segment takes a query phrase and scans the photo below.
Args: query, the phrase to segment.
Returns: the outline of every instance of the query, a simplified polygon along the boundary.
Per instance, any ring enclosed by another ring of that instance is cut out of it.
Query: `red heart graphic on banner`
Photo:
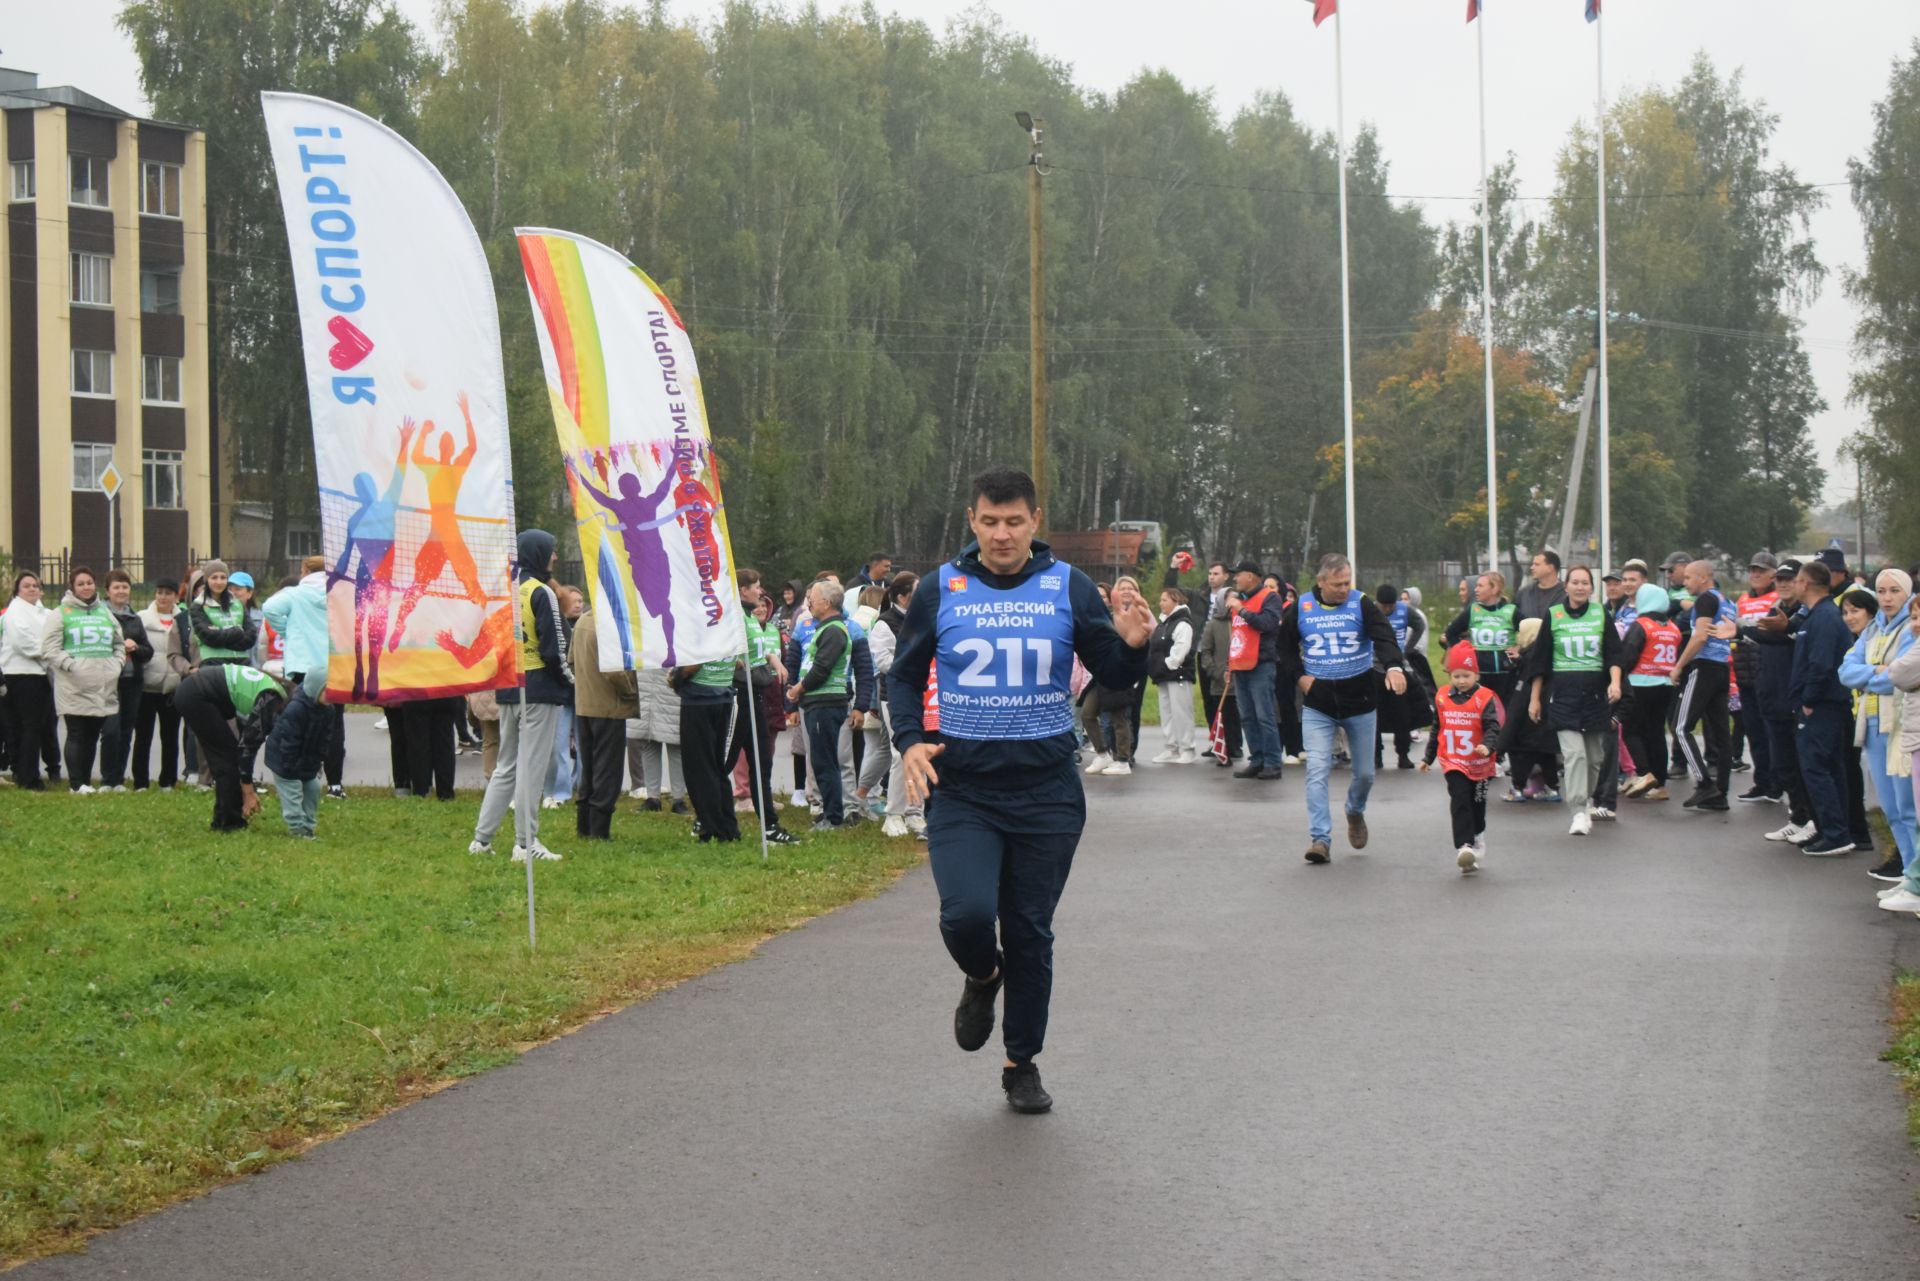
[[[360,329],[344,316],[337,315],[329,320],[327,327],[336,340],[329,352],[330,363],[338,370],[349,370],[363,361],[373,348],[374,344]]]

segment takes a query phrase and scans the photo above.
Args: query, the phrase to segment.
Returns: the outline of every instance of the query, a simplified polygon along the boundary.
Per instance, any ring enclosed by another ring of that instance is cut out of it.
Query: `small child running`
[[[1484,866],[1487,793],[1489,782],[1498,772],[1490,747],[1500,728],[1499,702],[1491,690],[1479,684],[1477,659],[1470,640],[1463,640],[1448,651],[1445,660],[1449,676],[1449,688],[1435,697],[1435,729],[1428,742],[1421,772],[1429,771],[1438,758],[1448,787],[1453,841],[1457,848],[1456,862],[1463,876],[1472,874]]]

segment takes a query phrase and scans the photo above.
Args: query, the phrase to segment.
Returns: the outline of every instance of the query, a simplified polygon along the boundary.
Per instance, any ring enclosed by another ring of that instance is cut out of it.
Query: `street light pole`
[[[1043,214],[1043,160],[1041,148],[1045,124],[1024,111],[1016,113],[1016,120],[1029,135],[1030,149],[1028,175],[1030,254],[1031,469],[1036,488],[1042,532],[1050,504],[1048,426],[1049,393],[1047,371],[1045,316],[1045,256]]]

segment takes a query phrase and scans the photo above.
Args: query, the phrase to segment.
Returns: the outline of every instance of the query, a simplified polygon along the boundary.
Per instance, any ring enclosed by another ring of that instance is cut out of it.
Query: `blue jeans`
[[[1259,663],[1252,669],[1234,672],[1232,678],[1248,749],[1249,768],[1281,768],[1281,758],[1275,694],[1276,666],[1271,663]]]
[[[547,772],[544,790],[546,797],[564,802],[572,799],[576,770],[573,749],[574,708],[561,704],[555,738],[554,752]]]
[[[1905,867],[1910,869],[1915,865],[1916,823],[1915,800],[1910,777],[1889,777],[1887,766],[1889,754],[1899,752],[1899,742],[1889,740],[1876,723],[1869,721],[1865,754],[1874,787]]]
[[[280,799],[282,817],[290,833],[297,836],[315,834],[320,800],[324,787],[318,776],[310,780],[301,780],[271,775]]]
[[[1364,814],[1374,777],[1374,748],[1378,713],[1371,712],[1341,720],[1307,706],[1303,711],[1303,734],[1308,757],[1306,793],[1312,841],[1330,841],[1332,833],[1328,786],[1337,727],[1345,727],[1351,759],[1351,776],[1345,808],[1348,815]]]

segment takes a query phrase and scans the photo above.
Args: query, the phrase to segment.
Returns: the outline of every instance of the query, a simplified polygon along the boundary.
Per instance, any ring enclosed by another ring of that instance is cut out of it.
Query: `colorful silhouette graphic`
[[[670,468],[653,490],[643,492],[641,479],[632,472],[622,472],[612,487],[618,490],[617,497],[603,491],[577,469],[570,466],[569,471],[577,483],[613,518],[643,609],[660,624],[667,657],[665,665],[674,665],[674,621],[671,606],[672,568],[660,529],[676,520],[681,510],[677,508],[662,519],[658,509],[674,488],[676,476]],[[600,568],[603,581],[607,575],[604,559]],[[630,649],[630,641],[623,636],[623,649]]]
[[[389,651],[398,650],[409,616],[444,568],[451,564],[455,576],[475,604],[486,605],[486,594],[459,525],[456,506],[460,490],[477,450],[477,438],[465,392],[457,398],[466,428],[466,447],[454,457],[454,437],[450,430],[440,437],[438,459],[428,455],[427,444],[435,425],[427,420],[419,436],[411,460],[427,482],[430,530],[416,555],[412,579],[405,592],[388,641]]]
[[[450,630],[443,630],[436,634],[436,642],[466,669],[474,668],[491,653],[503,670],[508,670],[514,659],[514,605],[509,603],[487,616],[473,642],[462,646]]]
[[[359,507],[348,517],[344,550],[329,579],[329,585],[350,579],[349,570],[357,554],[358,566],[351,576],[354,586],[354,644],[355,666],[352,701],[376,699],[379,691],[379,664],[384,642],[393,580],[393,557],[396,540],[399,500],[406,472],[407,446],[415,431],[415,423],[407,418],[402,424],[393,469],[385,493],[376,492],[374,477],[365,471],[355,474],[352,484]]]

